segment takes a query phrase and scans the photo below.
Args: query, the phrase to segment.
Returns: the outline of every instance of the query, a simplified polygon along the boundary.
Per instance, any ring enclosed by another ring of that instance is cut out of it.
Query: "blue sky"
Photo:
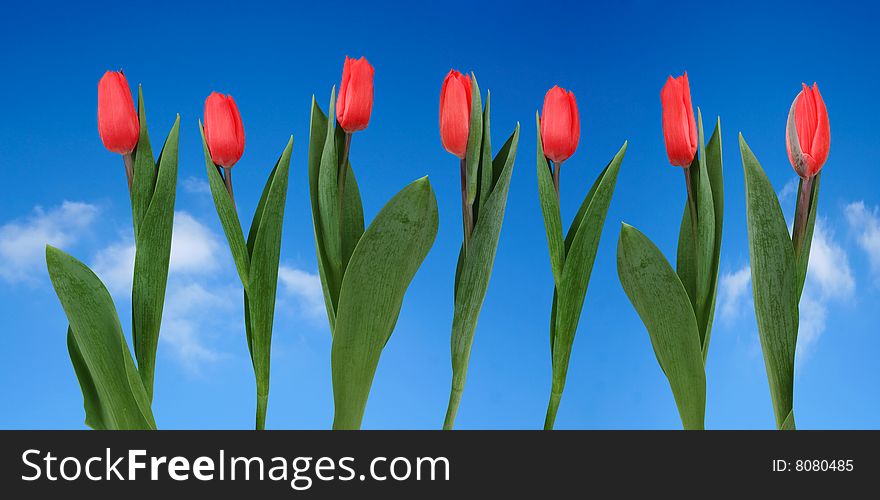
[[[818,230],[802,313],[795,394],[798,428],[877,428],[880,392],[878,320],[880,316],[880,161],[876,152],[880,102],[872,98],[879,75],[877,6],[800,2],[788,6],[759,2],[681,4],[623,1],[591,6],[583,2],[514,2],[345,5],[215,1],[200,5],[195,2],[109,3],[103,6],[10,4],[0,20],[0,64],[6,71],[0,89],[0,323],[0,379],[2,428],[83,428],[82,400],[65,346],[66,320],[45,272],[42,247],[50,241],[91,265],[110,287],[128,331],[131,236],[130,211],[121,159],[102,147],[96,128],[96,85],[105,70],[123,68],[131,84],[143,83],[152,141],[161,142],[179,112],[182,122],[174,254],[158,360],[154,412],[160,428],[252,428],[254,383],[243,330],[240,286],[207,189],[197,121],[210,91],[233,94],[243,115],[248,144],[236,170],[236,199],[243,219],[249,221],[268,171],[291,133],[295,139],[283,242],[268,422],[270,428],[329,428],[333,418],[328,333],[317,279],[306,173],[309,103],[314,93],[325,110],[331,86],[339,82],[344,55],[366,56],[375,67],[375,103],[369,129],[356,135],[351,152],[369,220],[399,188],[427,173],[438,197],[440,229],[434,246],[409,289],[396,330],[381,359],[364,421],[364,428],[440,428],[445,411],[451,374],[449,355],[453,276],[461,235],[457,160],[442,149],[437,128],[439,89],[449,68],[476,72],[481,87],[492,91],[493,144],[500,145],[519,120],[523,129],[495,268],[476,335],[467,385],[457,421],[458,428],[540,428],[550,385],[549,322],[552,281],[536,187],[534,114],[548,88],[557,84],[576,93],[582,120],[581,144],[562,174],[562,211],[566,226],[596,175],[626,139],[629,143],[589,287],[556,428],[681,428],[670,389],[654,357],[648,335],[617,281],[615,249],[621,220],[637,226],[673,257],[684,197],[681,172],[667,163],[661,130],[659,92],[667,75],[689,71],[694,103],[701,107],[708,127],[721,115],[726,203],[718,311],[708,358],[707,428],[773,428],[774,420],[751,302],[742,171],[736,138],[742,130],[792,215],[794,174],[784,151],[786,113],[802,82],[818,82],[829,110],[833,144],[822,182]]]

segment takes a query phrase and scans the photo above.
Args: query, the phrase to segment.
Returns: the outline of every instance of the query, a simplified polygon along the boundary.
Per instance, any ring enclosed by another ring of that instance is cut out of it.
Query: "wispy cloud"
[[[862,200],[848,204],[845,208],[845,212],[850,229],[856,236],[859,247],[866,253],[876,283],[880,284],[880,209],[876,206],[869,210]]]
[[[316,274],[305,271],[288,266],[282,265],[279,270],[279,280],[285,291],[297,299],[299,312],[311,319],[321,319],[326,313],[323,292],[320,277]]]
[[[827,328],[829,302],[840,302],[853,296],[856,284],[846,251],[837,241],[825,218],[818,218],[815,225],[806,282],[800,304],[800,315],[796,362],[801,365],[812,355],[814,347]]]
[[[210,193],[210,187],[207,181],[201,178],[193,176],[190,176],[182,181],[182,185],[185,191],[196,194],[203,193]]]
[[[793,200],[795,195],[797,194],[799,183],[799,177],[793,177],[789,179],[789,180],[779,192],[778,197],[780,203],[784,203],[789,200]]]
[[[76,243],[83,232],[91,225],[99,211],[96,205],[79,202],[65,201],[59,206],[46,210],[39,206],[35,207],[31,215],[23,219],[12,221],[0,226],[0,278],[12,283],[36,283],[45,276],[44,270],[45,248],[46,244],[64,248]]]

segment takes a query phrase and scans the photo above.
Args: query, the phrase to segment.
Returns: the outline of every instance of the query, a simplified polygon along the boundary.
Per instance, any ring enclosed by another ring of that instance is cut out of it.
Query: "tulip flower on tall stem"
[[[122,155],[131,205],[135,250],[132,292],[132,338],[135,360],[131,356],[113,301],[103,284],[89,268],[63,251],[47,245],[46,258],[50,277],[69,320],[67,339],[69,354],[82,389],[87,425],[95,429],[156,429],[151,409],[156,355],[169,266],[177,171],[179,115],[174,123],[157,161],[153,157],[147,127],[142,91],[138,88],[138,108],[136,112],[128,82],[122,72],[107,71],[98,84],[98,130],[102,142],[109,151]]]
[[[353,133],[365,129],[369,123],[373,102],[373,68],[364,57],[356,60],[346,57],[338,99],[333,87],[327,115],[312,99],[308,163],[308,175],[318,266],[332,340],[331,364],[334,405],[333,429],[360,429],[373,379],[382,351],[392,335],[407,287],[427,254],[436,236],[438,220],[436,201],[429,180],[424,177],[411,183],[389,200],[365,230],[362,200],[350,159],[350,150]]]
[[[804,84],[790,107],[786,124],[785,143],[790,163],[800,178],[793,227],[790,235],[775,191],[761,166],[740,133],[740,146],[746,183],[746,201],[752,284],[755,311],[770,389],[777,429],[792,430],[796,428],[794,415],[793,384],[801,298],[805,282],[817,209],[821,171],[828,157],[830,146],[830,129],[827,108],[815,82],[811,88]]]
[[[459,158],[460,171],[463,238],[456,269],[454,291],[454,313],[451,338],[452,378],[450,397],[443,426],[447,430],[453,429],[464,388],[472,345],[479,315],[488,287],[504,216],[512,171],[518,146],[519,123],[493,160],[490,131],[490,93],[487,92],[485,110],[475,75],[464,75],[452,69],[447,75],[441,88],[439,127],[442,144],[447,151]]]
[[[204,109],[204,125],[200,124],[208,178],[216,210],[222,225],[243,287],[246,337],[255,375],[257,394],[255,424],[257,430],[265,430],[270,381],[270,356],[283,220],[293,139],[292,135],[270,173],[257,206],[247,239],[245,240],[235,204],[232,181],[232,167],[243,157],[245,136],[241,117],[237,105],[231,96],[213,92],[206,99]]]
[[[677,77],[669,77],[661,91],[662,126],[669,163],[683,169],[687,196],[680,228],[675,271],[660,251],[647,237],[632,226],[623,223],[618,244],[618,273],[622,286],[648,331],[657,360],[671,387],[684,429],[704,429],[706,391],[705,364],[714,315],[723,220],[723,178],[722,174],[720,118],[707,146],[704,146],[702,118],[699,108],[695,118],[691,98],[688,74]]]
[[[618,174],[627,146],[626,142],[598,176],[579,208],[565,236],[562,231],[560,174],[563,163],[571,157],[577,149],[580,133],[580,120],[574,93],[555,86],[546,93],[542,114],[536,116],[538,133],[537,140],[537,166],[538,188],[548,244],[554,284],[554,291],[550,322],[550,340],[552,367],[552,383],[544,424],[545,431],[553,429],[564,389],[571,352],[601,234],[613,194]]]

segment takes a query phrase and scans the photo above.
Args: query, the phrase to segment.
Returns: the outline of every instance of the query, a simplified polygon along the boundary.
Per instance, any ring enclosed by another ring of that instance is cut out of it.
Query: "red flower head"
[[[127,154],[133,151],[139,139],[139,121],[127,80],[122,72],[107,71],[98,83],[98,124],[99,134],[104,145],[110,151],[121,154]]]
[[[242,156],[245,144],[245,136],[240,115],[234,99],[230,96],[212,92],[205,101],[204,116],[204,123],[205,137],[213,163],[230,169]]]
[[[661,92],[662,116],[662,123],[667,152],[669,160],[672,165],[688,168],[692,162],[697,150],[697,131],[692,104],[687,72],[677,78],[669,77],[666,82]]]
[[[545,156],[555,162],[563,162],[573,155],[578,145],[580,132],[579,118],[576,101],[573,93],[554,85],[545,95],[540,124],[541,137]]]
[[[462,74],[455,70],[451,70],[445,78],[441,89],[440,104],[440,133],[443,146],[449,152],[461,158],[465,157],[467,149],[472,101],[471,77]]]
[[[370,118],[373,101],[373,81],[374,69],[364,57],[357,60],[346,56],[339,93],[336,105],[336,117],[341,127],[349,134],[366,128]]]
[[[815,176],[822,168],[828,157],[830,145],[830,128],[826,106],[815,82],[811,88],[802,83],[802,90],[797,96],[791,106],[786,128],[786,146],[790,162],[800,177],[807,178]]]

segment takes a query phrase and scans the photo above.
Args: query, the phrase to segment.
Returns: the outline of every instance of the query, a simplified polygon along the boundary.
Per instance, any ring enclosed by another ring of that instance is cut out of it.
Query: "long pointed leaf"
[[[793,407],[793,389],[794,363],[798,326],[798,307],[794,250],[780,205],[770,182],[756,158],[740,133],[739,140],[745,178],[747,218],[753,296],[756,317],[778,429],[782,427]]]
[[[213,200],[232,254],[234,262],[242,284],[246,291],[249,281],[249,260],[247,247],[236,210],[233,205],[222,178],[211,157],[205,137],[203,126],[199,124],[206,164],[206,169]]]
[[[139,372],[149,399],[152,401],[155,363],[161,324],[170,258],[177,176],[179,131],[180,120],[178,115],[171,129],[159,157],[157,179],[152,198],[142,221],[136,244],[132,294],[132,326],[134,347]]]
[[[559,199],[555,191],[548,163],[544,155],[540,130],[540,116],[536,114],[537,130],[537,172],[539,196],[546,233],[552,270],[556,287],[560,286],[562,279],[562,272],[565,259],[565,246],[563,237]]]
[[[142,87],[138,85],[138,110],[140,131],[137,145],[133,155],[133,173],[131,194],[134,234],[137,240],[142,221],[146,214],[148,207],[153,196],[157,175],[157,171],[152,152],[147,128],[147,124]]]
[[[627,148],[626,141],[600,175],[601,180],[592,194],[592,198],[572,241],[570,250],[566,255],[561,284],[558,287],[555,336],[552,340],[553,378],[553,393],[561,394],[564,388],[571,351],[578,324],[604,224],[613,194],[619,170]]]

